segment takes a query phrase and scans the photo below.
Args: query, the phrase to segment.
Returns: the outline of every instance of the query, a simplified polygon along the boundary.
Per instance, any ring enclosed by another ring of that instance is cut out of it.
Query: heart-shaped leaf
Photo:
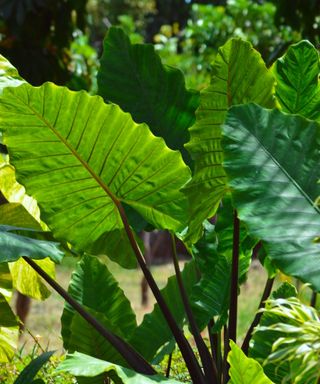
[[[122,201],[132,207],[154,226],[175,231],[184,227],[186,219],[185,199],[179,189],[189,178],[189,170],[183,162],[179,153],[169,150],[161,139],[153,136],[146,125],[136,125],[130,116],[115,105],[106,105],[100,97],[90,96],[84,92],[73,92],[65,88],[48,83],[38,88],[28,85],[6,89],[0,101],[1,120],[0,129],[5,131],[5,142],[8,147],[11,162],[16,168],[17,178],[26,188],[28,193],[37,199],[43,218],[58,239],[70,242],[77,250],[95,253],[104,253],[126,267],[135,265],[132,252],[129,247],[123,224],[118,209]]]

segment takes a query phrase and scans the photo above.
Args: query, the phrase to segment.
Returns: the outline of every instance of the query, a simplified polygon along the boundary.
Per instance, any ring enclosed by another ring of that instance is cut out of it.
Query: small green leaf
[[[14,384],[33,384],[34,382],[33,380],[34,378],[45,363],[47,363],[55,351],[51,351],[49,352],[45,352],[29,363],[20,374],[16,380],[15,379]]]
[[[34,259],[43,259],[49,257],[55,262],[59,263],[63,257],[63,252],[59,250],[57,243],[35,239],[14,233],[17,229],[23,229],[25,234],[26,233],[34,234],[34,231],[22,228],[0,225],[0,263],[7,262],[13,262],[24,256]]]
[[[2,327],[13,327],[17,325],[17,319],[13,312],[12,312],[11,308],[5,298],[1,293],[0,296],[0,310],[1,308],[0,314],[1,312],[0,325]]]
[[[274,384],[265,374],[262,367],[257,361],[252,358],[248,358],[236,344],[231,340],[230,342],[231,350],[228,355],[227,359],[230,365],[229,375],[231,379],[229,383],[232,384]]]
[[[14,227],[18,227],[31,229],[37,231],[43,231],[39,223],[24,207],[24,206],[18,203],[7,203],[0,206],[0,225],[6,225]]]
[[[6,299],[8,301],[11,299],[12,295],[12,279],[9,268],[8,263],[0,263],[0,294],[2,294]]]
[[[318,382],[320,375],[320,353],[319,349],[320,339],[320,319],[318,311],[314,308],[303,304],[295,297],[272,299],[267,300],[263,315],[260,324],[255,330],[253,337],[251,349],[251,354],[262,362],[269,377],[278,383],[313,384]]]
[[[14,288],[18,290],[21,293],[37,300],[44,300],[50,296],[51,292],[44,283],[42,279],[37,272],[22,259],[20,259],[15,262],[9,264],[11,274]],[[47,274],[53,278],[55,278],[55,264],[48,258],[43,259],[35,261]]]
[[[319,63],[319,55],[317,50],[309,41],[302,41],[298,43],[290,46],[286,54],[275,62],[273,72],[277,81],[276,90],[276,97],[283,111],[292,114],[299,114],[309,119],[320,121],[320,95],[319,72],[320,68]]]
[[[50,292],[39,275],[22,259],[16,261],[9,264],[10,271],[14,288],[20,292],[35,299],[43,300],[50,296]],[[17,227],[23,227],[36,230],[34,231],[41,231],[41,227],[39,223],[21,204],[15,203],[8,203],[0,206],[0,223]],[[53,278],[55,274],[55,264],[49,259],[47,258],[36,262]],[[29,235],[33,234],[31,231]]]
[[[108,377],[109,377],[118,384],[148,384],[159,383],[177,384],[182,383],[172,379],[167,379],[160,375],[146,376],[135,372],[127,368],[88,356],[81,353],[75,352],[74,354],[68,355],[66,360],[62,362],[57,369],[58,372],[65,371],[77,376],[84,377],[94,377],[101,374],[106,373]]]
[[[11,360],[17,347],[19,331],[17,318],[12,311],[5,297],[0,293],[0,347],[0,362],[6,362]]]
[[[284,282],[277,290],[273,291],[271,295],[271,298],[276,299],[281,298],[285,298],[296,297],[297,295],[297,290],[295,286],[287,282]]]
[[[69,294],[81,304],[103,324],[111,331],[121,337],[127,340],[134,331],[137,325],[135,315],[131,307],[130,303],[107,267],[95,257],[88,256],[84,256],[77,266],[72,276],[68,290]],[[66,303],[61,320],[62,326],[62,334],[65,348],[70,351],[77,351],[85,353],[95,357],[118,363],[124,364],[123,360],[110,344],[100,335],[94,330],[92,326],[82,319],[70,305]]]
[[[24,206],[24,207],[36,221],[40,222],[40,211],[35,200],[29,196],[25,192],[25,188],[16,181],[14,167],[5,161],[0,164],[0,191],[10,203],[19,203]]]

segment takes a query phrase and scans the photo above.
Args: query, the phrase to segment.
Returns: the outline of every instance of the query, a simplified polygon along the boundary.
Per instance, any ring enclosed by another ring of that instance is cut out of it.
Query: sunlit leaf
[[[232,384],[273,384],[273,382],[265,375],[262,367],[257,361],[252,358],[248,358],[236,344],[232,341],[230,341],[231,350],[228,355],[228,361],[230,365],[229,375],[231,379],[229,383]]]
[[[44,300],[50,296],[51,292],[44,283],[43,280],[37,272],[22,259],[20,259],[17,261],[9,264],[11,274],[14,288],[23,294],[38,300]],[[38,264],[47,274],[53,278],[55,277],[55,264],[48,258],[41,260],[35,260],[36,264]]]
[[[186,218],[185,198],[179,189],[189,178],[189,170],[184,164],[179,153],[169,150],[161,139],[153,136],[146,125],[138,125],[134,123],[129,114],[123,113],[118,106],[104,104],[101,98],[90,96],[84,92],[73,92],[65,88],[48,83],[38,88],[27,85],[5,91],[0,101],[0,130],[5,130],[5,142],[8,147],[11,162],[15,166],[18,179],[38,202],[41,209],[42,217],[58,239],[70,242],[79,251],[89,251],[95,253],[104,253],[126,267],[136,265],[117,208],[122,201],[136,210],[156,227],[174,230],[184,227]]]
[[[274,82],[272,74],[268,71],[259,53],[253,49],[250,43],[237,39],[232,39],[219,49],[212,71],[211,85],[201,92],[200,105],[196,113],[196,124],[190,128],[190,141],[186,146],[195,162],[195,167],[192,179],[184,189],[189,200],[191,221],[189,231],[188,240],[194,242],[200,238],[202,229],[202,222],[214,215],[222,198],[227,190],[225,173],[222,166],[221,126],[224,122],[228,108],[234,105],[246,103],[252,101],[266,107],[274,106],[273,95]]]

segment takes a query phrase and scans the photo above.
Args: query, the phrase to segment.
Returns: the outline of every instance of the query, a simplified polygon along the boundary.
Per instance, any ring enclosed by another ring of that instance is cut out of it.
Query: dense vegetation
[[[317,49],[306,39],[292,46],[268,68],[260,54],[246,41],[239,38],[230,39],[215,52],[208,86],[199,91],[186,88],[183,74],[180,70],[164,65],[152,44],[132,44],[123,29],[110,27],[106,36],[96,82],[98,95],[77,91],[49,82],[36,86],[30,84],[5,57],[1,57],[0,129],[3,152],[1,168],[0,243],[0,330],[0,361],[12,360],[18,339],[18,322],[9,305],[13,287],[32,297],[43,299],[49,294],[39,275],[67,301],[61,320],[64,347],[70,353],[58,369],[74,375],[79,383],[126,383],[181,382],[178,377],[170,378],[170,362],[165,377],[158,373],[159,364],[171,354],[177,345],[185,365],[185,379],[197,384],[222,383],[317,383],[319,379],[319,313],[315,308],[316,294],[320,289],[319,234],[320,158],[319,59]],[[152,312],[138,325],[130,303],[100,255],[106,255],[124,268],[141,268],[157,302]],[[248,273],[253,254],[269,273],[259,308],[241,347],[237,345],[237,296]],[[161,291],[156,284],[145,260],[138,232],[151,229],[168,230],[171,235],[175,273]],[[70,253],[81,258],[72,276],[68,291],[64,291],[54,279],[54,264]],[[313,296],[311,306],[299,301],[295,287],[287,283],[273,291],[273,282],[279,271],[296,278],[313,288]],[[180,272],[175,242],[177,237],[184,242],[193,257]],[[29,383],[43,383],[43,378],[34,379],[36,372],[51,356],[47,352],[27,368]],[[195,4],[191,10],[206,12],[206,7]],[[186,34],[181,47],[188,56]],[[202,43],[200,37],[194,52],[196,58]],[[224,7],[214,9],[228,19]],[[209,342],[200,333],[208,328]],[[265,60],[272,51],[270,47],[263,53]],[[188,325],[193,341],[186,337]],[[195,26],[189,23],[184,33]]]

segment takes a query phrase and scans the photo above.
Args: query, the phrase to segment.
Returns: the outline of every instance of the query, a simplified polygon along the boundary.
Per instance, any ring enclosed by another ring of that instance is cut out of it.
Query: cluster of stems
[[[229,344],[230,339],[236,343],[238,283],[240,228],[240,223],[235,210],[234,215],[233,246],[232,259],[229,316],[229,323],[224,328],[222,338],[222,332],[212,333],[214,322],[213,318],[208,325],[210,348],[205,342],[196,323],[184,285],[179,266],[174,235],[171,236],[173,261],[177,281],[189,326],[195,342],[200,359],[198,360],[192,347],[177,323],[152,275],[138,245],[121,204],[112,194],[107,191],[112,198],[117,207],[130,243],[143,274],[163,314],[180,350],[193,383],[200,384],[225,384],[229,381],[227,356],[230,349]],[[24,257],[25,261],[59,294],[99,333],[115,348],[119,351],[130,367],[141,374],[150,375],[156,374],[154,368],[127,342],[111,332],[88,312],[66,291],[31,259]],[[244,340],[242,347],[243,351],[247,352],[253,329],[259,322],[261,314],[258,312],[251,325]],[[270,294],[273,280],[268,279],[259,307],[262,307],[264,302]],[[172,358],[170,354],[166,376],[169,377]]]

